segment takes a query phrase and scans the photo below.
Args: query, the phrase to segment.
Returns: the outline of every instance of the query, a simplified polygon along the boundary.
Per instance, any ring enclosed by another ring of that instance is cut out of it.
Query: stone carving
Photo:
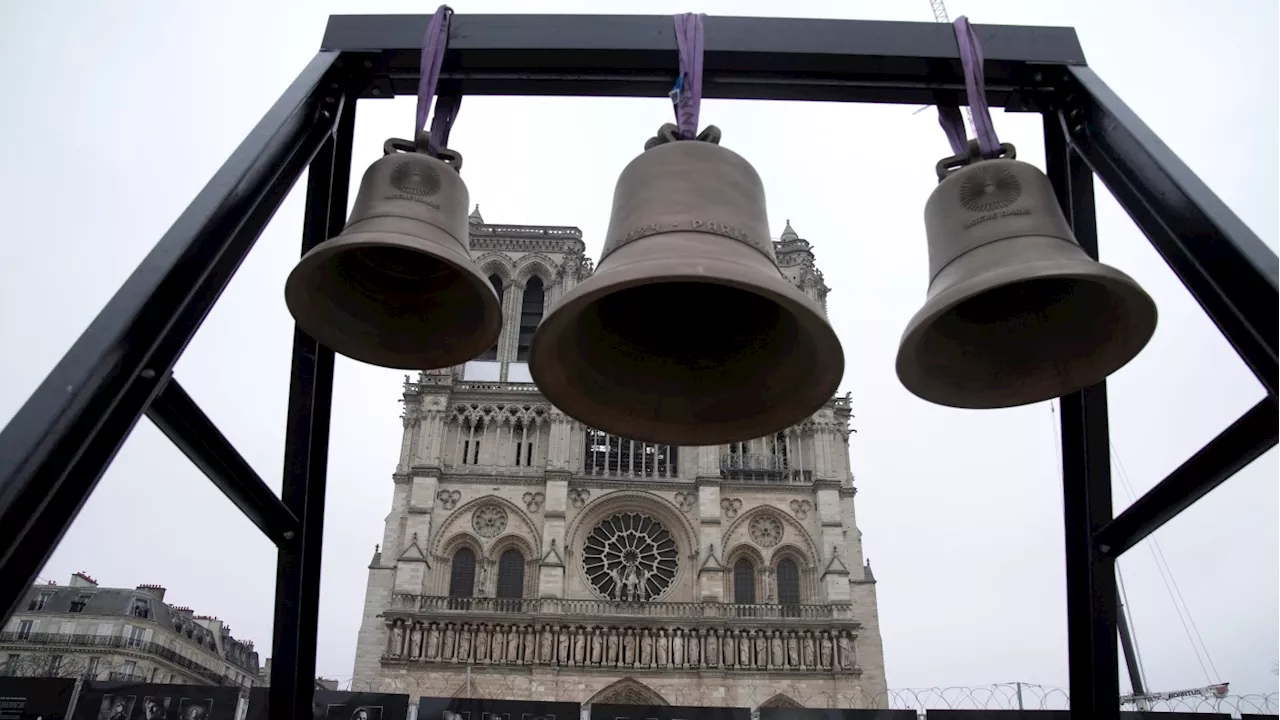
[[[758,545],[764,548],[770,548],[776,546],[782,539],[784,531],[783,525],[777,518],[770,514],[761,514],[751,519],[748,529],[751,539]]]
[[[694,492],[677,492],[674,497],[676,503],[680,510],[687,513],[693,511],[697,504],[697,494]]]
[[[451,511],[456,507],[461,497],[460,491],[456,490],[440,490],[437,494],[437,499],[446,511]]]
[[[578,488],[568,490],[568,498],[572,506],[579,509],[585,506],[590,497],[590,491],[586,489]]]
[[[812,504],[809,500],[798,499],[790,501],[790,507],[794,514],[800,519],[806,519],[808,512],[812,510]]]
[[[472,528],[480,536],[487,539],[495,538],[506,529],[508,517],[506,510],[495,504],[485,504],[475,510],[472,514]]]
[[[532,513],[538,512],[541,508],[544,502],[545,497],[543,492],[527,492],[521,497],[528,511]]]
[[[742,501],[737,498],[730,498],[726,497],[721,499],[720,505],[726,517],[733,518],[741,511],[742,505]]]
[[[641,602],[660,596],[671,587],[678,569],[678,551],[674,539],[663,525],[651,517],[637,513],[620,513],[604,519],[590,532],[582,548],[582,565],[585,576],[593,589],[602,598],[618,601]]]

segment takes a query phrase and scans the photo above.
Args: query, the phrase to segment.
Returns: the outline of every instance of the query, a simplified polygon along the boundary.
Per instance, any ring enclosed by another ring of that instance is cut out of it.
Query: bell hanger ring
[[[456,151],[441,147],[433,154],[430,150],[430,133],[422,130],[419,134],[416,142],[400,138],[391,138],[385,141],[383,150],[384,156],[398,153],[417,152],[434,157],[460,173],[463,162],[462,155]]]
[[[1016,160],[1016,147],[1010,143],[1003,143],[999,145],[1000,152],[990,157],[982,156],[978,140],[972,139],[967,142],[967,153],[954,155],[939,160],[936,166],[936,170],[939,182],[944,180],[958,170],[985,160],[1000,159]]]

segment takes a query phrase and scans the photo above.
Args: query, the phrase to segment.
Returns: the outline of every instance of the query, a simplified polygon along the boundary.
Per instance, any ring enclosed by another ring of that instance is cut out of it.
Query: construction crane
[[[1185,690],[1166,692],[1159,692],[1137,693],[1126,695],[1120,698],[1121,705],[1132,704],[1137,705],[1140,710],[1148,710],[1153,701],[1166,701],[1184,697],[1199,696],[1210,700],[1224,698],[1228,694],[1229,682]]]

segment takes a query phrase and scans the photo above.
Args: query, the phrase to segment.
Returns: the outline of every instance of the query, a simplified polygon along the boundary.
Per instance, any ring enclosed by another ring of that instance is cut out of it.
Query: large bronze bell
[[[1153,336],[1157,320],[1156,303],[1127,274],[1092,259],[1077,244],[1047,177],[1034,166],[1016,160],[1012,145],[1002,145],[1003,157],[985,160],[977,156],[975,143],[971,144],[969,158],[951,157],[938,163],[939,184],[928,199],[925,215],[931,278],[925,305],[909,322],[900,343],[895,369],[905,388],[932,403],[963,408],[999,408],[1028,404],[1059,397],[1098,383],[1133,359]]]
[[[286,281],[285,296],[288,307],[301,330],[340,354],[370,364],[399,369],[433,369],[455,365],[474,358],[495,343],[501,328],[500,304],[492,286],[474,265],[470,252],[468,229],[469,192],[460,176],[461,155],[444,149],[440,160],[427,154],[425,133],[416,142],[388,139],[383,156],[366,171],[348,223],[341,234],[316,246],[301,259]]]
[[[623,171],[616,185],[610,223],[597,271],[557,301],[538,328],[531,345],[530,372],[546,398],[570,416],[594,428],[640,441],[687,445],[712,445],[769,435],[805,419],[833,397],[844,372],[843,349],[818,304],[785,279],[777,265],[767,219],[762,183],[756,171],[740,156],[718,145],[720,131],[710,127],[696,140],[676,140],[674,126],[667,125]]]

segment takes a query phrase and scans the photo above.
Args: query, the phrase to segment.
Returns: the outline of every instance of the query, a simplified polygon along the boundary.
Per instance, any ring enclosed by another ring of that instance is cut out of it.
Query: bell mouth
[[[949,307],[942,296],[931,299],[913,321],[904,337],[897,363],[898,374],[904,385],[919,397],[943,405],[966,408],[997,408],[1018,406],[1060,397],[1101,381],[1134,358],[1155,332],[1155,306],[1147,294],[1124,274],[1107,266],[1082,264],[1078,272],[1062,271],[1037,275],[1021,267],[1022,277],[1003,283],[988,283],[988,287]]]
[[[300,262],[286,284],[286,300],[300,327],[319,342],[350,358],[375,365],[405,370],[423,370],[450,366],[473,358],[494,343],[500,329],[496,295],[478,272],[444,257],[420,250],[382,232],[375,239],[343,235],[317,248]]]
[[[797,290],[798,300],[731,284],[679,279],[600,288],[557,310],[543,322],[535,339],[530,368],[541,391],[552,403],[572,417],[595,428],[639,441],[686,445],[712,445],[766,436],[803,420],[832,398],[843,373],[843,355],[833,332],[817,310],[796,303],[812,303]]]

